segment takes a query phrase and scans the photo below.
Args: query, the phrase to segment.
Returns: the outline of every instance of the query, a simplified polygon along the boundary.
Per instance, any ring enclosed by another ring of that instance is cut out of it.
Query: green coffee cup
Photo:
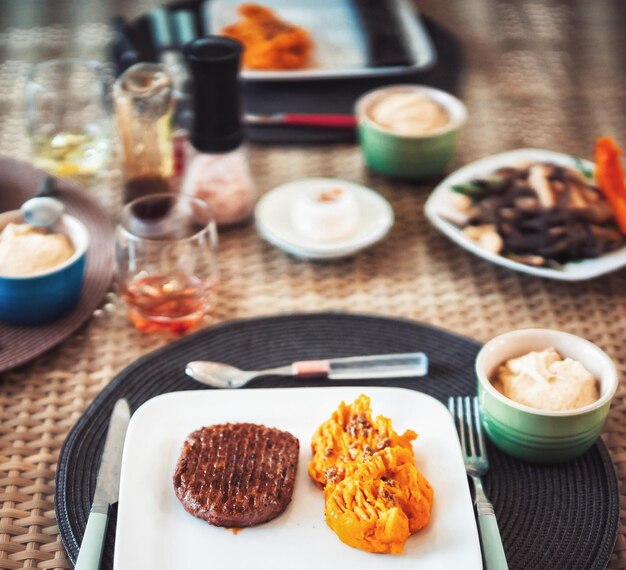
[[[457,135],[467,117],[466,107],[459,99],[443,91],[429,87],[414,85],[395,85],[372,91],[362,96],[356,103],[357,131],[360,144],[367,166],[386,176],[405,179],[422,179],[442,173],[449,163],[454,153]],[[400,134],[378,124],[372,119],[370,111],[378,103],[393,93],[418,93],[427,97],[444,108],[448,115],[450,121],[440,128],[424,134]]]

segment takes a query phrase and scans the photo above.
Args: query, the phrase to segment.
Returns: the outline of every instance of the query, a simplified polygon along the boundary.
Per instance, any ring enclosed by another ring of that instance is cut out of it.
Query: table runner
[[[579,285],[551,282],[497,268],[455,247],[428,225],[420,211],[433,184],[392,183],[365,170],[358,149],[350,144],[321,147],[250,147],[251,164],[259,187],[263,192],[286,181],[309,176],[339,177],[374,187],[392,202],[398,220],[386,241],[353,259],[332,263],[300,262],[264,243],[250,226],[221,234],[222,286],[216,320],[298,311],[345,310],[414,318],[484,341],[501,332],[524,326],[556,327],[585,337],[603,347],[615,360],[622,377],[626,371],[626,270]],[[422,0],[419,9],[454,30],[464,41],[469,64],[462,95],[471,113],[453,167],[495,152],[520,147],[541,147],[589,157],[595,136],[612,133],[626,142],[625,82],[619,48],[626,20],[626,6],[618,1],[480,0],[453,3]],[[58,540],[52,501],[55,465],[63,438],[88,404],[118,371],[142,354],[172,339],[144,335],[132,329],[110,298],[106,300],[89,323],[56,350],[0,378],[0,568],[72,568]],[[9,28],[0,32],[0,152],[21,159],[29,158],[22,104],[23,78],[31,62],[64,54],[102,58],[109,32],[104,24],[83,24],[74,28],[58,25],[28,29]],[[603,434],[621,479],[626,478],[626,388],[622,380]],[[119,174],[114,171],[88,190],[114,212],[119,202]],[[626,516],[623,520],[610,568],[626,568]],[[622,488],[621,501],[626,511],[626,488]]]

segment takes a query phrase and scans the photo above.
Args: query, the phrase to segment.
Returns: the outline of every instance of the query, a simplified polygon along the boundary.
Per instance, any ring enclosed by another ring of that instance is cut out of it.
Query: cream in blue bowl
[[[17,210],[0,214],[0,321],[14,325],[33,325],[52,321],[66,314],[74,308],[80,299],[84,278],[87,252],[89,244],[89,234],[87,228],[75,217],[64,214],[55,228],[47,234],[51,239],[47,240],[36,229],[24,224],[21,212]]]

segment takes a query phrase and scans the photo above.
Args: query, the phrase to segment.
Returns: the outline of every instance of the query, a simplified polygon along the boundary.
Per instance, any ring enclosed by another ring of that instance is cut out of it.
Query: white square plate
[[[534,267],[491,252],[481,247],[474,241],[466,237],[459,228],[448,220],[464,219],[464,214],[455,210],[453,203],[453,186],[486,176],[500,167],[513,166],[525,161],[534,161],[549,162],[576,169],[581,164],[587,169],[593,170],[594,166],[592,162],[579,159],[570,155],[539,149],[520,149],[487,157],[472,163],[456,171],[446,178],[433,190],[424,207],[425,214],[431,223],[445,235],[463,248],[488,261],[518,271],[551,279],[567,281],[582,281],[615,271],[626,266],[626,247],[594,259],[567,263],[560,269],[545,267]]]
[[[194,570],[202,568],[237,569],[335,569],[357,568],[361,570],[386,568],[432,570],[460,569],[471,570],[482,568],[480,549],[469,488],[456,431],[447,409],[434,398],[415,391],[396,388],[329,388],[269,389],[181,392],[162,395],[147,402],[136,411],[129,426],[123,455],[114,565],[115,570]],[[325,524],[323,493],[308,477],[307,465],[311,456],[310,441],[317,426],[328,418],[341,401],[351,402],[362,392],[372,397],[373,413],[392,417],[396,431],[412,428],[420,434],[414,445],[417,465],[433,486],[435,495],[431,521],[426,528],[409,538],[403,554],[397,556],[366,553],[344,545]],[[172,477],[184,438],[198,427],[227,422],[253,422],[289,431],[301,441],[299,463],[292,503],[282,515],[268,523],[234,533],[226,529],[211,526],[185,512],[174,493]]]

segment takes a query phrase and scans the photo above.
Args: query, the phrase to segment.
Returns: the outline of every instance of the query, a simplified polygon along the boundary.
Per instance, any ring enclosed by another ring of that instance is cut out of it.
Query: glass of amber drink
[[[125,303],[129,319],[140,331],[164,331],[182,334],[197,327],[211,314],[215,304],[215,297],[219,276],[217,257],[217,231],[213,214],[205,202],[192,197],[167,193],[147,195],[127,204],[122,212],[116,233],[116,259],[117,267],[116,282],[118,293]]]

